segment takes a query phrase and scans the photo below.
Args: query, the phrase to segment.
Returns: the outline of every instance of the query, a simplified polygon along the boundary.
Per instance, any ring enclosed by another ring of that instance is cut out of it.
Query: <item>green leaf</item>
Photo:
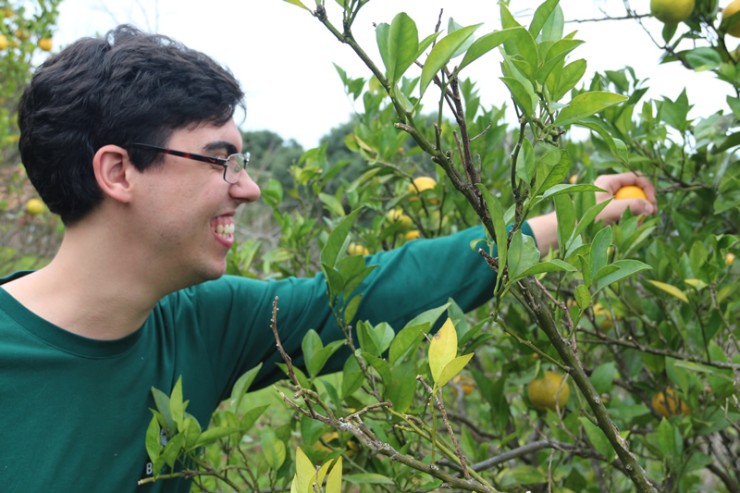
[[[386,68],[386,76],[390,73],[393,67],[391,65],[391,57],[389,45],[390,37],[390,25],[386,23],[380,23],[375,27],[376,35],[376,40],[381,58]]]
[[[384,398],[391,401],[394,410],[401,413],[405,413],[411,407],[415,395],[416,379],[416,361],[410,361],[400,365],[390,368],[390,380],[385,382]]]
[[[244,396],[256,377],[262,366],[261,361],[257,366],[242,374],[235,383],[232,389],[231,398],[234,408],[238,409]]]
[[[552,158],[548,162],[549,166],[542,165],[542,159],[537,170],[537,180],[536,189],[533,195],[537,196],[555,187],[555,191],[547,195],[548,197],[558,193],[563,193],[571,187],[584,187],[587,185],[569,185],[561,183],[567,176],[572,166],[572,163],[569,154],[558,149],[554,149],[548,155]]]
[[[345,324],[349,325],[353,321],[362,300],[362,295],[354,295],[350,300],[344,307],[343,319]]]
[[[567,262],[557,259],[553,259],[548,261],[536,264],[520,274],[519,278],[537,275],[542,273],[559,272],[576,272],[578,269]]]
[[[690,123],[688,119],[688,113],[692,107],[689,103],[685,88],[674,102],[667,98],[660,103],[659,115],[660,119],[672,127],[682,132],[686,131]]]
[[[590,253],[591,263],[591,273],[597,273],[608,264],[608,249],[612,242],[612,230],[610,226],[600,229],[596,235],[591,245]]]
[[[349,396],[361,387],[364,381],[364,375],[354,354],[345,361],[342,372],[342,397],[346,399]]]
[[[581,40],[563,39],[553,44],[547,53],[545,63],[538,69],[537,76],[537,80],[541,83],[545,83],[552,72],[563,65],[564,60],[568,53],[584,43]]]
[[[605,457],[610,462],[615,458],[615,452],[603,431],[595,424],[585,417],[580,417],[578,418],[585,430],[589,440],[594,447],[595,450]]]
[[[506,265],[508,257],[508,234],[506,228],[506,222],[504,218],[504,209],[499,199],[492,194],[484,184],[478,184],[478,188],[481,192],[486,203],[492,220],[496,237],[497,255],[500,267]],[[497,275],[497,281],[496,290],[499,287],[503,279],[505,269],[499,267]]]
[[[357,333],[361,348],[374,356],[381,356],[389,347],[395,335],[393,330],[390,325],[384,322],[379,324],[374,327],[365,321],[357,324]]]
[[[535,14],[529,28],[529,32],[533,38],[537,38],[549,19],[552,22],[553,13],[558,9],[559,0],[547,0],[536,9]],[[562,33],[562,26],[563,22],[562,17],[562,12],[560,12],[560,33]],[[551,25],[551,30],[557,32],[557,29],[553,29]]]
[[[564,250],[568,237],[569,239],[576,225],[576,212],[574,203],[570,196],[563,194],[559,194],[554,196],[555,209],[557,220],[557,229],[558,243]]]
[[[459,67],[458,72],[471,63],[506,41],[518,30],[523,30],[523,27],[514,27],[492,32],[481,37],[475,40],[466,52]]]
[[[618,269],[606,275],[600,275],[598,272],[594,277],[594,282],[596,282],[596,292],[613,283],[642,271],[653,269],[650,265],[644,263],[636,260],[619,260],[604,268],[615,267]]]
[[[657,430],[658,442],[658,447],[664,458],[670,461],[679,461],[683,452],[683,440],[679,430],[672,425],[668,419],[662,418]]]
[[[222,426],[212,427],[199,435],[194,445],[195,448],[206,446],[216,442],[220,439],[233,434],[238,434],[241,436],[242,432],[241,427],[237,426],[232,427],[221,425]]]
[[[516,164],[516,177],[527,183],[531,182],[535,172],[535,161],[534,150],[531,141],[526,138],[522,143],[520,152]]]
[[[169,435],[174,434],[176,431],[175,423],[172,417],[170,409],[169,396],[160,390],[153,387],[150,389],[155,403],[155,407],[164,421],[165,429]]]
[[[303,4],[300,0],[283,0],[286,2],[294,5],[304,9],[310,12],[310,9]]]
[[[560,111],[555,120],[554,125],[563,126],[575,123],[606,108],[625,101],[627,97],[622,95],[608,92],[595,91],[580,94],[576,96]]]
[[[152,417],[146,433],[145,443],[148,456],[152,463],[156,462],[160,455],[161,443],[161,429],[158,421],[156,417]]]
[[[329,212],[336,216],[340,217],[344,217],[345,213],[344,208],[340,200],[332,195],[324,193],[319,193],[319,199],[326,207]]]
[[[618,372],[614,362],[608,362],[596,367],[592,373],[590,379],[595,389],[601,394],[610,393],[613,387],[613,381],[617,378]]]
[[[680,300],[685,303],[689,302],[687,295],[683,291],[676,287],[670,284],[658,281],[652,280],[648,280],[649,283],[663,291]]]
[[[502,77],[501,79],[505,84],[509,90],[515,102],[520,108],[527,118],[532,119],[534,116],[534,112],[536,105],[537,98],[532,85],[526,81],[522,81],[513,77]]]
[[[566,65],[561,69],[554,69],[549,75],[547,79],[547,84],[551,97],[553,101],[559,101],[570,91],[575,87],[582,78],[586,71],[587,67],[587,62],[583,59],[578,59]]]
[[[540,256],[539,250],[537,248],[533,239],[529,236],[523,234],[519,229],[513,233],[508,258],[509,274],[512,281],[522,278],[526,271],[538,263]]]
[[[333,269],[344,252],[344,243],[360,211],[359,209],[352,212],[343,219],[340,222],[331,232],[327,241],[321,252],[321,263],[324,270]]]
[[[422,70],[420,89],[420,93],[423,95],[429,84],[437,73],[448,63],[452,56],[470,37],[481,24],[468,26],[452,32],[437,42],[424,64]]]
[[[589,290],[587,286],[583,284],[579,284],[575,290],[575,296],[576,302],[578,306],[581,310],[584,310],[591,305],[592,298]]]
[[[424,339],[424,335],[431,329],[431,324],[421,324],[423,325],[406,326],[403,330],[399,331],[391,344],[389,354],[389,361],[393,366],[403,361],[408,355],[413,353]]]
[[[178,425],[178,430],[182,429],[184,423],[185,407],[186,407],[183,401],[182,378],[180,375],[171,393],[169,402],[170,406],[170,411],[173,421]]]
[[[344,478],[346,482],[354,484],[368,484],[387,485],[391,485],[391,486],[396,484],[393,480],[385,476],[379,474],[373,473],[362,473],[358,474],[346,475]]]
[[[690,66],[697,72],[713,70],[719,67],[722,62],[722,57],[717,49],[708,47],[699,47],[686,51],[680,52],[679,56],[683,55],[683,57]]]
[[[278,439],[274,431],[269,428],[265,428],[262,430],[261,443],[263,456],[271,469],[278,470],[285,462],[287,455],[287,450],[284,442]]]
[[[386,66],[388,79],[391,86],[398,82],[409,67],[415,61],[418,48],[418,32],[415,22],[406,13],[402,12],[395,16],[391,24],[388,34],[388,45],[389,65]]]

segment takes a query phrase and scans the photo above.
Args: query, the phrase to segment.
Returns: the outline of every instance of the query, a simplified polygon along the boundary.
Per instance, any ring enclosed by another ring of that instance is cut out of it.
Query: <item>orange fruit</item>
[[[365,256],[370,254],[369,250],[364,245],[357,243],[351,242],[346,250],[349,255],[360,255]]]
[[[406,233],[405,236],[406,241],[409,241],[417,239],[421,237],[421,234],[419,230],[411,230]]]
[[[2,34],[0,34],[0,51],[7,49],[9,46],[9,42],[6,36]]]
[[[725,257],[725,262],[727,266],[731,266],[734,262],[735,258],[735,255],[732,253],[727,253]]]
[[[725,7],[722,13],[722,22],[724,25],[727,19],[740,10],[740,0],[734,0],[729,4]],[[740,15],[733,20],[732,24],[726,26],[726,32],[730,35],[736,37],[740,37]]]
[[[643,190],[639,187],[633,185],[629,185],[621,188],[615,193],[614,198],[618,200],[627,199],[647,199],[647,196]]]
[[[676,24],[689,18],[695,7],[695,0],[651,0],[650,5],[651,14],[664,23]]]
[[[679,398],[671,387],[667,387],[663,392],[659,392],[653,396],[651,403],[654,410],[660,415],[664,417],[669,417],[681,414],[685,416],[689,415],[690,411],[688,405]]]
[[[44,203],[40,199],[36,198],[32,198],[27,201],[25,207],[27,212],[32,215],[38,215],[44,212],[45,208]]]
[[[53,43],[51,38],[49,37],[44,37],[40,39],[39,38],[38,44],[39,48],[44,51],[50,52],[51,51],[53,47]]]
[[[432,189],[436,186],[436,180],[430,177],[424,176],[414,178],[413,183],[408,186],[408,191],[412,193],[419,193]]]
[[[387,212],[386,217],[390,222],[396,222],[400,223],[403,228],[410,228],[413,224],[413,220],[409,216],[405,214],[401,208],[396,208]]]
[[[543,410],[548,409],[554,410],[564,408],[569,398],[570,391],[568,383],[563,381],[563,377],[557,373],[550,371],[545,371],[543,378],[533,380],[528,384],[527,393],[529,400],[535,408]]]

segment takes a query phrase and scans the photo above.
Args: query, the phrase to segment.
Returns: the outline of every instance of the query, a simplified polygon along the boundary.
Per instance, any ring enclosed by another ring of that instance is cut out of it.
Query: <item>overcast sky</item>
[[[243,125],[246,130],[269,129],[288,139],[294,139],[305,147],[312,147],[333,127],[347,120],[353,111],[352,103],[345,95],[333,63],[343,67],[353,77],[367,76],[368,72],[348,47],[342,45],[309,13],[281,0],[141,0],[137,1],[89,0],[64,0],[61,4],[56,44],[61,47],[80,37],[102,33],[119,23],[132,23],[145,30],[161,32],[208,54],[231,69],[241,82],[247,97],[247,118]],[[565,31],[578,31],[577,38],[586,41],[569,59],[586,58],[590,72],[619,69],[627,65],[633,66],[641,79],[649,79],[650,96],[676,98],[685,86],[695,108],[691,116],[704,116],[726,107],[725,99],[730,85],[718,83],[710,73],[694,74],[675,64],[659,65],[660,53],[643,29],[634,20],[605,22],[569,23]],[[372,24],[391,21],[396,13],[404,10],[416,21],[421,37],[432,33],[441,9],[445,20],[452,16],[461,25],[485,23],[476,33],[481,35],[499,28],[497,1],[492,0],[372,0],[358,17],[354,28],[357,39],[379,63]],[[497,72],[501,56],[494,53],[470,66],[468,73],[477,81],[484,102],[501,106],[508,98]],[[623,0],[561,0],[566,19],[603,18],[605,12],[615,17],[625,15]],[[532,0],[511,0],[511,10],[525,22],[540,2]],[[341,24],[341,15],[334,0],[326,0],[335,24]],[[645,24],[658,40],[662,24],[646,18]],[[632,5],[641,13],[647,13],[648,0],[633,0]],[[313,0],[303,0],[308,6],[315,5]]]

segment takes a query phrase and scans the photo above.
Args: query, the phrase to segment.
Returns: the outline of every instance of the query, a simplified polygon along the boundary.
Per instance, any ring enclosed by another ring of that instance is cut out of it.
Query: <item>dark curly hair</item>
[[[39,67],[22,96],[19,107],[20,149],[22,161],[33,184],[52,212],[59,214],[64,224],[70,225],[85,217],[103,198],[94,176],[91,159],[100,147],[111,144],[126,148],[135,141],[163,145],[174,130],[196,123],[208,122],[220,125],[229,121],[237,108],[243,105],[244,94],[232,73],[201,52],[190,49],[166,36],[145,33],[131,26],[122,25],[107,33],[104,38],[83,38],[51,57]],[[131,161],[141,170],[162,161],[158,154],[134,149],[130,153]]]

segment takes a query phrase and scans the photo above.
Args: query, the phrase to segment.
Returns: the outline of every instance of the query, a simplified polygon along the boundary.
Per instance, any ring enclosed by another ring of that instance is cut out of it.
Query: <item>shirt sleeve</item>
[[[274,300],[278,308],[276,322],[282,345],[297,365],[301,364],[301,342],[310,328],[317,332],[324,343],[344,338],[329,305],[326,282],[322,273],[310,278],[291,278],[265,281],[229,276],[184,290],[188,305],[195,311],[194,324],[199,327],[197,337],[211,363],[215,379],[224,398],[239,375],[260,363],[264,364],[253,386],[263,387],[285,376],[276,363],[282,363],[271,328]],[[398,330],[422,311],[440,306],[452,298],[465,312],[474,309],[491,298],[496,275],[473,246],[485,240],[484,228],[477,226],[446,237],[413,240],[397,249],[377,253],[366,258],[367,264],[377,266],[356,290],[363,297],[355,319],[372,323],[386,322]],[[348,353],[345,349],[333,359],[327,370],[338,370]],[[533,235],[526,222],[522,232]]]

